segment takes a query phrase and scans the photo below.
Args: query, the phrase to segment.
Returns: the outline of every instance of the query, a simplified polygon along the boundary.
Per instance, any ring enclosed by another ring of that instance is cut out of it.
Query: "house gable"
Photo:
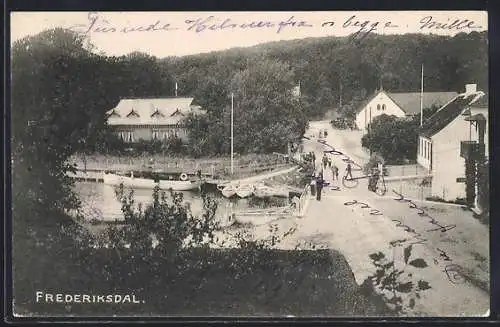
[[[366,128],[370,121],[370,119],[372,120],[376,117],[383,114],[389,115],[394,115],[398,117],[405,117],[405,112],[389,97],[385,91],[380,91],[375,95],[361,107],[361,109],[356,116],[356,123],[359,128]]]

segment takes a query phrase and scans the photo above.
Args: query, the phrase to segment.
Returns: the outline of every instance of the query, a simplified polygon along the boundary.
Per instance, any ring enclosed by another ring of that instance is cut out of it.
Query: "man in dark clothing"
[[[352,175],[352,168],[350,163],[348,163],[346,169],[346,174],[345,178],[347,179],[351,179],[353,178]]]
[[[323,187],[324,182],[322,174],[319,174],[316,181],[316,191],[317,201],[320,201],[321,199],[321,195]]]
[[[369,190],[376,192],[377,188],[377,184],[380,178],[380,171],[376,168],[374,168],[371,176],[369,182]]]
[[[336,165],[334,164],[333,163],[331,168],[332,174],[332,179],[335,180],[337,179],[338,181],[338,169]]]
[[[322,161],[323,159],[323,165],[325,169],[326,169],[328,162],[328,158],[326,154],[324,154]]]
[[[316,161],[315,163],[316,157],[314,152],[311,152],[312,162],[313,162],[313,166],[316,167]]]

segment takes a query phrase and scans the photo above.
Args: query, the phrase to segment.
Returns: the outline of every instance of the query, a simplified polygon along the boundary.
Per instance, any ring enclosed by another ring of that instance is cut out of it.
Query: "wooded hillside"
[[[325,37],[268,43],[248,48],[242,48],[178,58],[166,58],[157,60],[163,74],[177,80],[180,94],[199,95],[209,79],[216,79],[223,87],[228,87],[233,75],[240,70],[246,69],[253,58],[264,57],[281,61],[288,64],[294,71],[294,79],[296,83],[301,82],[303,101],[307,108],[307,117],[321,116],[327,109],[338,108],[341,94],[343,104],[349,103],[353,100],[361,100],[381,85],[392,92],[408,92],[420,90],[421,64],[425,69],[425,91],[462,91],[466,83],[477,83],[479,89],[488,90],[488,55],[487,32],[472,32],[468,34],[460,33],[453,37],[445,36],[412,34],[400,35],[371,35],[359,41],[353,41],[348,38]],[[174,91],[174,83],[169,90],[163,90],[171,95]],[[199,97],[195,99],[202,104],[207,101]]]

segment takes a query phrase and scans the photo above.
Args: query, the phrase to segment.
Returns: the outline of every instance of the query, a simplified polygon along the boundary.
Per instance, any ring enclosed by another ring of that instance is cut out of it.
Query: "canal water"
[[[123,220],[123,214],[121,210],[121,204],[115,193],[115,187],[101,183],[89,182],[75,182],[75,189],[76,192],[82,202],[82,213],[86,220],[95,220],[108,221]],[[265,202],[256,200],[255,198],[235,199],[228,199],[224,197],[216,190],[206,191],[211,198],[215,199],[218,204],[216,214],[217,218],[227,217],[230,211],[229,208],[232,202],[232,207],[235,212],[253,208],[277,206],[283,206],[288,204],[288,199],[284,198],[274,198],[270,201]],[[175,192],[183,194],[184,203],[189,203],[191,211],[196,217],[203,213],[203,203],[200,192],[195,192]],[[142,203],[143,208],[152,202],[152,196],[153,190],[149,189],[133,189],[134,195],[135,203]],[[126,195],[132,189],[126,188]],[[169,192],[166,192],[168,198]]]

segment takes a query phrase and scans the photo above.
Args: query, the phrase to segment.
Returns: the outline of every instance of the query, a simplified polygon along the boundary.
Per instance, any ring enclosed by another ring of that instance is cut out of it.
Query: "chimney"
[[[465,93],[467,94],[471,94],[476,92],[477,90],[477,84],[466,84],[465,87]]]

